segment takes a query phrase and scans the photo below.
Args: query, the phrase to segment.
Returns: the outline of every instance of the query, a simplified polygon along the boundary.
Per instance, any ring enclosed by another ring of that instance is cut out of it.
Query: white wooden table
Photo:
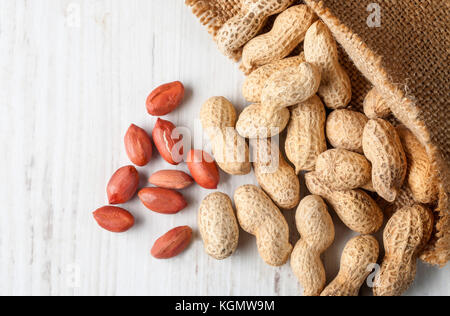
[[[180,0],[42,0],[38,1],[2,0],[0,6],[0,131],[1,146],[0,289],[0,295],[299,295],[302,291],[288,265],[275,269],[264,264],[258,256],[253,236],[242,233],[238,252],[222,263],[209,258],[204,252],[198,233],[188,251],[171,261],[157,261],[150,256],[150,249],[155,239],[175,226],[190,225],[196,230],[196,214],[200,201],[209,192],[195,186],[183,192],[189,201],[189,207],[177,216],[163,216],[149,212],[135,200],[127,206],[138,219],[137,226],[128,233],[117,235],[99,229],[90,212],[106,203],[105,186],[113,171],[129,162],[124,152],[122,139],[130,123],[141,125],[150,132],[156,120],[145,112],[145,100],[149,92],[159,84],[176,80],[184,81],[188,89],[186,100],[180,109],[167,117],[175,123],[194,130],[201,104],[214,94],[228,97],[240,110],[246,105],[240,92],[243,77],[237,67],[219,53],[205,30]],[[407,295],[449,294],[450,266],[441,270],[420,264],[416,281]],[[351,235],[335,217],[337,236],[335,244],[324,256],[329,278],[333,278],[338,271],[340,251]],[[231,195],[239,185],[256,182],[253,175],[232,178],[223,174],[220,190]],[[170,167],[157,156],[148,167],[142,169],[142,185],[152,172]],[[287,216],[292,223],[293,212],[287,212]],[[299,237],[293,232],[294,242]]]

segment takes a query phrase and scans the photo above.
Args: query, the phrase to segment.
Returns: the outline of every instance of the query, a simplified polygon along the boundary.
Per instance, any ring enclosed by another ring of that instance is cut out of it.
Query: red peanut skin
[[[172,153],[173,147],[179,142],[183,140],[181,136],[177,139],[172,138],[173,130],[177,127],[169,121],[158,119],[152,134],[155,145],[158,151],[163,158],[165,160],[169,163],[173,165],[177,165],[182,161],[175,161],[173,155],[172,157]],[[183,147],[181,147],[180,152],[180,158],[183,154]]]
[[[192,229],[188,226],[181,226],[173,229],[167,233],[157,240],[152,248],[151,253],[154,258],[159,259],[169,259],[177,256],[187,248],[191,241],[192,237]]]
[[[184,189],[192,185],[194,182],[193,178],[189,175],[182,171],[174,170],[162,170],[153,174],[149,179],[149,183],[162,188],[179,190]]]
[[[175,110],[180,104],[184,97],[185,89],[182,83],[178,81],[162,85],[154,90],[148,97],[146,103],[148,113],[153,116],[163,116],[168,114]]]
[[[218,168],[214,160],[210,155],[203,151],[199,150],[191,150],[188,155],[187,160],[187,165],[189,169],[192,176],[197,183],[197,184],[206,189],[217,189],[218,185],[220,181],[220,176]]]
[[[100,227],[111,232],[118,233],[122,233],[127,231],[134,226],[135,220],[132,214],[126,210],[122,208],[111,206],[106,206],[96,210],[93,214],[94,218],[97,222]]]
[[[107,188],[107,192],[109,203],[113,205],[122,204],[127,202],[133,198],[137,191],[139,184],[139,174],[134,166],[126,166],[117,170],[111,178],[108,184]]]
[[[142,167],[147,165],[150,161],[152,157],[153,151],[151,139],[145,130],[133,124],[129,128],[126,134],[124,139],[125,147],[127,154],[131,162],[136,165]]]
[[[187,203],[182,194],[173,190],[162,188],[144,188],[138,194],[141,201],[149,210],[159,213],[169,215],[178,213],[186,207]]]

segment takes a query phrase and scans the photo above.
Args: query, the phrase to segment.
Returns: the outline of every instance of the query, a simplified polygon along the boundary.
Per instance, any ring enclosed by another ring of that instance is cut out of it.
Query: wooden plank
[[[43,0],[39,1],[3,0],[0,4],[0,137],[2,145],[1,184],[2,218],[0,222],[0,295],[299,295],[302,291],[288,265],[281,268],[267,267],[259,257],[253,236],[242,233],[238,251],[232,258],[219,262],[206,256],[198,233],[188,251],[172,261],[157,261],[150,256],[149,251],[155,239],[175,226],[190,225],[196,230],[196,212],[202,198],[210,192],[196,187],[183,191],[189,202],[189,207],[177,216],[163,216],[149,212],[135,200],[127,206],[139,219],[136,228],[126,234],[116,235],[100,230],[92,219],[91,212],[106,203],[105,186],[111,174],[119,167],[129,163],[123,149],[122,138],[130,123],[134,123],[144,127],[150,132],[156,120],[145,112],[145,98],[154,87],[167,81],[182,80],[188,88],[186,100],[181,108],[167,118],[177,124],[201,134],[198,113],[201,105],[209,96],[222,95],[228,98],[241,110],[246,104],[241,95],[242,76],[237,67],[219,53],[207,33],[181,1],[115,0]],[[420,265],[417,281],[408,294],[450,294],[448,283],[450,267],[441,270]],[[333,277],[338,269],[340,252],[351,235],[335,217],[338,235],[336,243],[324,256],[329,277]],[[256,182],[253,176],[232,177],[224,175],[219,190],[231,195],[239,185]],[[142,169],[142,185],[153,171],[171,168],[157,156],[148,167]],[[294,212],[286,212],[287,217],[292,221]],[[295,242],[299,234],[292,232]]]

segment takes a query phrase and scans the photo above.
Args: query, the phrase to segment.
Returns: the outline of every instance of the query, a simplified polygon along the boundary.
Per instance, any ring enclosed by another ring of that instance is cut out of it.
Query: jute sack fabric
[[[450,2],[439,0],[385,0],[377,2],[373,0],[304,0],[311,7],[330,29],[343,49],[342,60],[352,79],[353,91],[352,107],[361,108],[364,97],[374,85],[387,101],[396,119],[411,129],[426,148],[438,174],[440,193],[439,202],[435,209],[436,221],[434,236],[421,257],[427,263],[443,266],[450,260],[450,206],[449,202],[450,190],[450,126],[448,110],[450,72],[449,68],[450,26]],[[208,28],[212,36],[230,18],[240,11],[240,0],[186,0],[187,4],[193,7],[194,12]],[[380,27],[367,22],[374,3],[380,10]]]
[[[241,0],[185,0],[186,5],[191,7],[194,14],[199,17],[200,21],[203,25],[207,26],[209,33],[215,36],[217,32],[221,27],[224,24],[230,19],[240,12],[241,6]]]

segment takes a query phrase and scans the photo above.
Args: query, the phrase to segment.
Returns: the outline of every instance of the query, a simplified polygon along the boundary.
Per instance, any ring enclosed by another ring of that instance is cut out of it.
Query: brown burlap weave
[[[344,63],[352,78],[354,95],[351,106],[360,108],[364,97],[372,86],[376,86],[389,103],[396,119],[409,127],[426,147],[438,173],[440,184],[440,200],[436,210],[437,223],[433,239],[422,256],[423,261],[442,266],[450,260],[450,211],[449,207],[450,183],[449,169],[450,155],[450,127],[448,111],[449,97],[449,77],[450,20],[449,15],[450,1],[435,0],[347,0],[304,0],[329,27],[345,52],[342,57]],[[186,0],[187,4],[193,7],[194,12],[208,28],[213,35],[230,18],[240,11],[240,0]],[[370,3],[378,4],[381,10],[381,27],[373,27],[367,20],[371,13],[367,10]]]
[[[192,7],[193,13],[200,18],[200,22],[208,27],[208,31],[214,36],[216,33],[224,23],[237,14],[240,10],[240,0],[185,0],[186,5]]]

